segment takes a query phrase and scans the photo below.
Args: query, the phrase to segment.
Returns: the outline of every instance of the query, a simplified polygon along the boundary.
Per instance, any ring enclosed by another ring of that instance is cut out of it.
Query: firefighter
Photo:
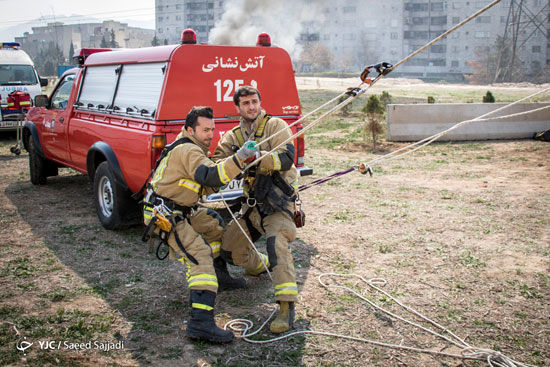
[[[219,214],[212,210],[195,206],[201,196],[215,192],[218,188],[230,182],[245,166],[244,161],[253,155],[257,149],[255,143],[246,144],[234,154],[216,164],[207,157],[215,127],[212,109],[208,107],[193,107],[186,118],[184,127],[156,169],[153,176],[144,201],[144,219],[148,229],[154,228],[154,232],[168,243],[171,256],[187,266],[187,280],[190,291],[191,319],[185,332],[188,337],[215,342],[228,342],[234,339],[233,333],[217,327],[214,321],[213,312],[217,291],[223,284],[227,288],[242,288],[245,284],[244,279],[233,279],[227,271],[226,264],[219,254],[224,224]]]
[[[245,274],[256,276],[266,271],[265,266],[272,272],[275,299],[279,306],[278,315],[269,327],[273,333],[281,333],[291,329],[294,319],[294,305],[297,300],[298,292],[293,261],[288,242],[295,240],[296,228],[293,218],[297,188],[297,170],[294,164],[295,149],[293,143],[288,143],[270,154],[246,172],[243,185],[245,199],[238,220],[253,242],[263,234],[266,234],[267,250],[268,256],[256,252],[236,223],[232,221],[227,227],[222,239],[222,255],[228,262],[245,268]],[[258,90],[249,86],[243,86],[235,92],[233,100],[240,117],[240,124],[224,135],[218,144],[213,157],[215,161],[232,155],[234,151],[250,140],[258,142],[282,130],[283,131],[267,142],[261,145],[263,155],[292,135],[291,131],[286,122],[278,118],[271,118],[261,108],[261,97]]]

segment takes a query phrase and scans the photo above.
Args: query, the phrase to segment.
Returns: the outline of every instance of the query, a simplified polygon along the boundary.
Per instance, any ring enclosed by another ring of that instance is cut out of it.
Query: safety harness
[[[263,222],[264,217],[270,214],[266,212],[266,206],[261,204],[265,201],[268,202],[273,209],[287,213],[294,220],[298,227],[303,226],[305,219],[305,215],[299,206],[300,202],[293,187],[287,183],[277,170],[270,175],[258,175],[255,167],[250,169],[244,178],[247,182],[250,189],[248,192],[248,197],[242,199],[248,206],[248,210],[241,216],[245,221],[252,237],[259,237],[260,233],[255,229],[251,222],[249,217],[256,204],[260,204],[258,211]],[[260,142],[264,134],[265,127],[272,116],[266,115],[263,119],[258,128],[254,134],[254,141]],[[240,146],[245,145],[245,139],[240,124],[232,129]],[[295,213],[291,213],[284,205],[286,201],[290,202],[294,201],[297,205],[297,209]],[[280,190],[280,194],[276,194],[274,190],[274,186]],[[233,145],[232,150],[236,151],[239,147]]]
[[[176,225],[183,220],[189,220],[189,216],[193,213],[197,206],[182,206],[170,199],[157,194],[150,183],[148,183],[153,173],[159,165],[162,160],[165,159],[169,152],[178,146],[185,143],[195,144],[190,138],[185,137],[177,140],[164,148],[144,186],[147,186],[147,193],[143,201],[145,215],[150,217],[150,222],[146,227],[142,237],[143,242],[151,241],[151,237],[154,233],[153,227],[158,226],[159,232],[158,238],[161,239],[156,250],[156,255],[158,259],[163,260],[168,256],[169,251],[163,256],[160,255],[160,248],[164,245],[168,246],[168,239],[171,232],[173,232],[178,247],[190,261],[197,265],[199,264],[196,259],[186,251],[176,231]],[[140,192],[145,188],[143,187]]]

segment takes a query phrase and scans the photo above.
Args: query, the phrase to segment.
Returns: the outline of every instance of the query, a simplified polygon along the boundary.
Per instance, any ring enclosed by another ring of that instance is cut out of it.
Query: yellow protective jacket
[[[207,156],[209,147],[202,145],[193,137],[189,136],[183,128],[176,140],[187,137],[194,143],[182,143],[169,152],[156,169],[151,181],[151,185],[155,193],[163,197],[173,200],[176,204],[184,206],[192,206],[196,204],[202,195],[209,194],[216,192],[218,188],[227,184],[240,173],[244,166],[243,162],[234,154],[228,155],[227,158],[215,163]]]
[[[292,141],[289,141],[261,161],[259,165],[262,171],[279,171],[284,180],[296,189],[298,188],[298,173],[294,164],[295,152],[295,148]],[[264,153],[270,151],[292,135],[291,130],[286,122],[279,118],[270,118],[262,109],[261,113],[252,125],[252,131],[253,139],[258,142],[272,135],[281,130],[283,131],[267,142],[258,147]],[[240,124],[223,135],[216,148],[213,157],[214,162],[226,158],[233,154],[232,146],[242,147],[243,143],[247,140],[249,136],[243,126],[242,117]],[[249,181],[245,180],[243,188],[246,196],[250,189],[249,185]]]

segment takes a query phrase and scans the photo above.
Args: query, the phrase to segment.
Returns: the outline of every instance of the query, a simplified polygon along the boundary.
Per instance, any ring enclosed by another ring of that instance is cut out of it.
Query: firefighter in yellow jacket
[[[145,198],[144,213],[145,224],[168,243],[172,257],[187,265],[187,278],[192,309],[190,321],[187,326],[186,335],[193,338],[217,342],[228,342],[234,339],[233,333],[216,327],[213,316],[213,311],[217,290],[224,283],[229,288],[245,287],[244,279],[232,279],[227,271],[226,264],[219,255],[221,241],[224,229],[223,220],[215,211],[204,208],[198,208],[196,204],[202,195],[212,193],[238,175],[245,166],[244,161],[255,154],[256,148],[255,143],[246,144],[234,154],[216,164],[207,157],[215,128],[212,109],[208,107],[193,107],[187,116],[184,127],[174,143],[163,152],[164,156],[155,171]]]
[[[291,329],[294,319],[294,305],[297,300],[298,291],[295,276],[293,260],[288,243],[296,238],[296,228],[293,218],[297,188],[297,170],[294,164],[295,149],[293,143],[289,142],[262,159],[259,164],[247,171],[244,180],[245,201],[241,210],[239,222],[254,242],[265,232],[268,256],[256,253],[234,220],[227,226],[222,242],[222,256],[229,262],[235,265],[244,267],[246,274],[256,276],[266,271],[265,265],[272,273],[275,298],[279,306],[279,313],[270,326],[272,332],[281,333]],[[217,147],[213,157],[214,161],[230,156],[249,141],[259,142],[263,139],[278,133],[275,137],[260,146],[262,156],[292,135],[291,131],[286,122],[278,118],[270,118],[261,108],[261,98],[258,90],[247,85],[238,89],[234,95],[234,102],[241,117],[239,126],[224,134]]]

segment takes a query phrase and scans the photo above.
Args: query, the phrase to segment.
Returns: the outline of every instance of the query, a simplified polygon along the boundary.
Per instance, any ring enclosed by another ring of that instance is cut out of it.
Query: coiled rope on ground
[[[254,325],[252,321],[247,319],[234,319],[225,324],[224,328],[232,330],[237,333],[237,337],[247,342],[257,344],[271,343],[301,334],[310,334],[327,336],[367,343],[381,347],[461,359],[485,361],[491,367],[532,367],[531,365],[516,361],[495,350],[480,348],[470,345],[449,330],[403,303],[380,288],[386,284],[385,279],[375,278],[367,280],[362,275],[350,274],[323,273],[318,276],[319,283],[326,289],[334,288],[344,290],[353,294],[374,308],[398,320],[406,323],[454,345],[460,349],[460,354],[449,353],[402,345],[381,342],[374,340],[329,332],[310,330],[299,330],[280,336],[265,340],[255,340],[250,338],[259,333],[276,313],[276,308],[257,330],[252,331]],[[488,116],[520,102],[550,90],[550,87],[543,90],[487,113],[476,118],[459,122],[448,129],[417,142],[406,146],[384,156],[371,160],[368,165],[379,164],[411,153],[431,143],[451,131],[459,127],[475,121],[486,121],[514,117],[550,108],[550,105],[528,111],[490,118]],[[421,325],[389,311],[374,303],[358,292],[346,286],[338,284],[329,284],[324,281],[324,277],[356,277],[374,290],[383,294],[400,306],[406,311],[420,318],[440,331]],[[325,117],[350,103],[366,91],[386,74],[380,74],[365,87],[363,81],[358,88],[352,88],[353,93],[344,92],[310,112],[289,126],[291,127],[345,95],[351,96],[323,114],[318,118],[274,148],[269,153],[273,152],[299,135],[304,133],[320,122]],[[391,67],[392,70],[484,12],[502,0],[496,0],[409,55]],[[231,216],[254,249],[259,254],[253,242],[242,227],[221,193],[221,199]],[[260,162],[267,154],[260,157],[246,167],[243,172]],[[263,260],[261,261],[270,278],[274,278]],[[259,146],[273,138],[275,134],[259,142]]]

